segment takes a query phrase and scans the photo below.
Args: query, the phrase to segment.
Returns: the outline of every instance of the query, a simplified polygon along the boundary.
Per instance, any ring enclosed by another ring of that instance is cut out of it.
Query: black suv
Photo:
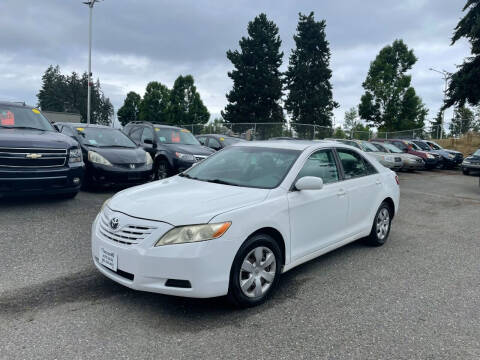
[[[66,198],[72,198],[79,192],[84,172],[84,166],[81,149],[76,141],[69,137],[58,132],[41,113],[38,109],[28,106],[23,103],[0,102],[0,197],[12,194],[58,194]]]
[[[203,160],[214,152],[212,149],[201,145],[197,139],[187,129],[171,126],[154,124],[147,122],[131,122],[124,127],[123,131],[134,140],[137,144],[141,146],[150,154],[154,161],[154,175],[156,179],[162,179],[186,170],[196,162]]]

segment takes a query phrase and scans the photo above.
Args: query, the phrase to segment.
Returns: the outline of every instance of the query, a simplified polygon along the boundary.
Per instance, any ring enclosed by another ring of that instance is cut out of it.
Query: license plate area
[[[117,254],[113,251],[102,247],[100,247],[99,252],[99,263],[109,269],[115,272],[117,271],[118,258]]]

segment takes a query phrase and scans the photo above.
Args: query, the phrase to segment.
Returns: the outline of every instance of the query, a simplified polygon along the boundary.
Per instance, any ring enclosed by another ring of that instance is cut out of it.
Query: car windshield
[[[384,152],[389,152],[384,146],[383,144],[375,143],[371,143],[374,147],[378,149],[377,151]]]
[[[362,142],[362,150],[366,152],[377,152],[382,151],[380,150],[372,144],[368,142]]]
[[[392,144],[387,143],[383,143],[385,144],[381,144],[393,153],[402,153],[402,150],[401,150],[396,146]]]
[[[283,180],[301,152],[297,150],[281,149],[261,147],[233,146],[216,153],[188,170],[180,175],[198,180],[229,185],[258,188],[272,189],[278,186]]]
[[[4,105],[0,105],[0,128],[20,128],[33,129],[45,131],[55,131],[55,130],[48,120],[43,116],[39,110],[26,107],[21,107]]]
[[[412,142],[408,142],[408,144],[412,146],[414,150],[418,151],[421,150],[422,150],[419,146]]]
[[[170,128],[156,127],[155,129],[158,141],[165,144],[173,144],[194,145],[200,145],[199,141],[186,129],[174,128]]]
[[[76,127],[75,129],[81,142],[86,145],[97,147],[112,147],[133,148],[137,147],[135,143],[128,137],[124,133],[117,129],[107,128],[89,127]]]
[[[227,146],[228,146],[238,142],[245,141],[245,140],[237,138],[230,138],[224,137],[226,138],[220,138],[220,139],[226,147]]]
[[[480,156],[480,149],[476,150],[473,154],[475,156]]]
[[[442,150],[443,148],[439,145],[433,142],[428,142],[429,145],[435,150]]]
[[[427,144],[420,141],[416,141],[413,143],[423,150],[429,151],[431,150],[429,146]]]

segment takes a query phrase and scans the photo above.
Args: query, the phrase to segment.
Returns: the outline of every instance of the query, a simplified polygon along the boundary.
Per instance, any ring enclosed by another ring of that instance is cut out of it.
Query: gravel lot
[[[74,200],[64,201],[48,199],[6,201],[0,198],[0,359],[57,359],[115,358],[147,359],[248,358],[409,359],[480,359],[480,190],[477,177],[465,177],[458,171],[435,171],[400,175],[402,192],[400,212],[394,221],[390,241],[382,248],[370,248],[356,242],[301,266],[282,276],[281,288],[268,303],[255,309],[235,310],[224,299],[194,300],[131,291],[105,278],[95,270],[90,257],[90,226],[101,205],[113,192],[82,193]]]

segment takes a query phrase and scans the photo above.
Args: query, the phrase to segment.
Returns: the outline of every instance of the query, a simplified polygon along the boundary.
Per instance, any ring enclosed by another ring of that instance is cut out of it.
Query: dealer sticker
[[[117,254],[113,251],[104,248],[100,248],[99,255],[99,263],[102,265],[115,272],[117,271],[117,265],[118,261]]]

